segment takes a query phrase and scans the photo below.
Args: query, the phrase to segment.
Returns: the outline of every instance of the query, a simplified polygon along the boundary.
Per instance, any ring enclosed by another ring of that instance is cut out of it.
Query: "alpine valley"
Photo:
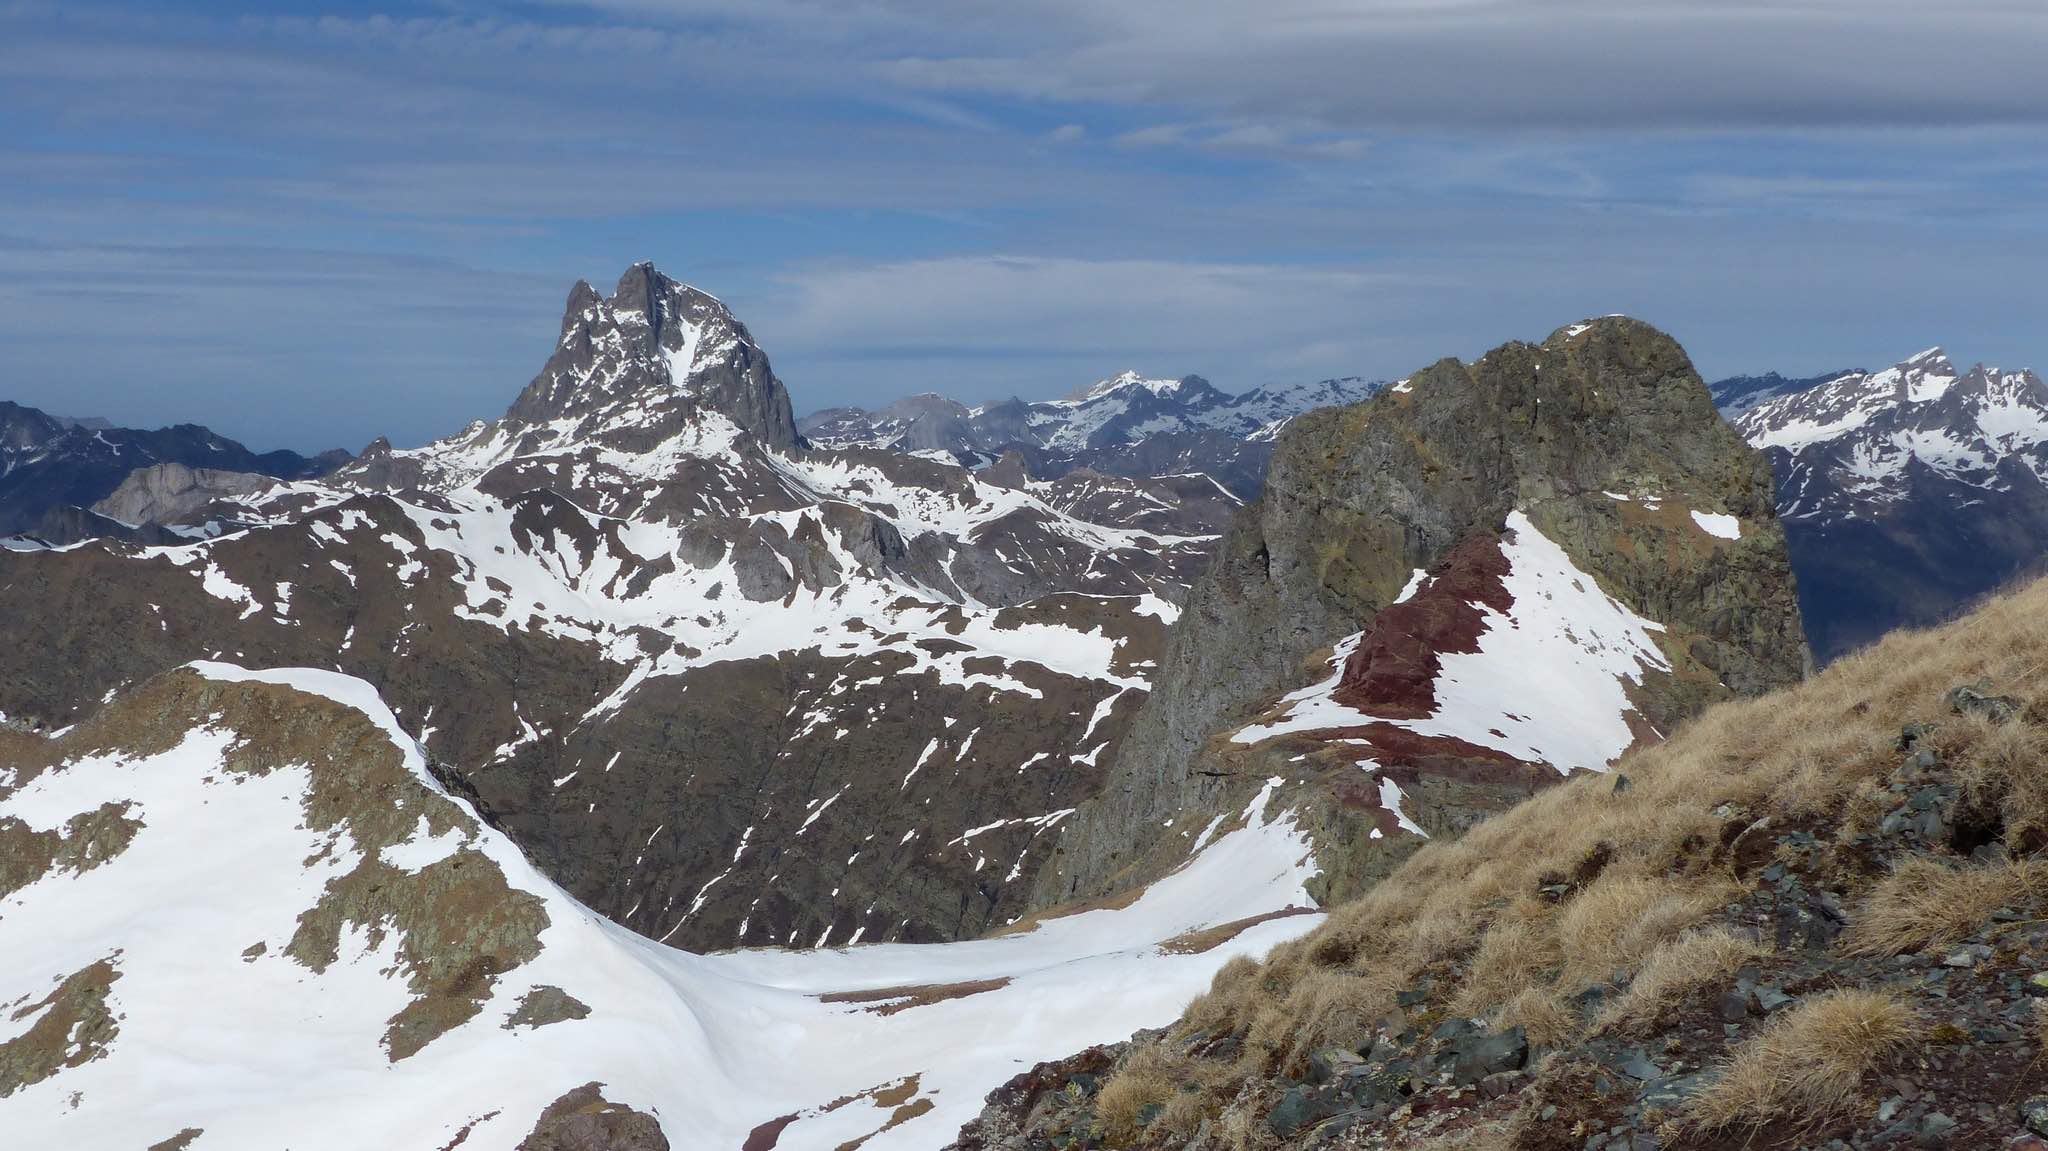
[[[261,457],[200,429],[120,433],[10,407],[0,622],[0,1132],[26,1148],[831,1151],[941,1148],[1399,1146],[1569,1096],[1529,1054],[1535,1019],[1465,987],[1526,960],[1573,1023],[1532,1041],[1597,1063],[1594,1021],[1659,947],[1742,895],[1765,851],[1839,868],[1794,881],[1862,890],[1890,854],[1833,828],[1893,806],[1881,784],[1829,808],[1811,773],[1794,781],[1817,806],[1667,789],[1657,763],[1705,755],[1733,781],[1776,758],[1692,751],[1730,722],[1815,696],[1808,627],[1825,657],[1952,608],[2031,563],[2048,523],[2048,394],[2031,374],[1956,370],[1933,352],[1881,373],[1705,383],[1672,337],[1624,316],[1590,320],[1379,385],[1350,378],[1229,395],[1201,380],[1117,375],[1059,400],[967,406],[936,396],[798,418],[762,347],[719,300],[638,263],[607,294],[576,284],[549,361],[501,415],[420,447]],[[1901,782],[1898,828],[1965,854],[2033,834],[1969,806],[1964,782],[1924,803]],[[1842,729],[1885,755],[1920,695],[1870,686],[1845,659]],[[1584,980],[1550,925],[1623,877],[1636,884]],[[1572,1147],[1631,1147],[1640,1113],[1576,1104]],[[1438,922],[1412,906],[1390,927],[1372,910],[1423,884],[1466,895],[1521,867]],[[1686,840],[1652,825],[1655,811],[1687,811]],[[1655,888],[1665,866],[1699,888]]]

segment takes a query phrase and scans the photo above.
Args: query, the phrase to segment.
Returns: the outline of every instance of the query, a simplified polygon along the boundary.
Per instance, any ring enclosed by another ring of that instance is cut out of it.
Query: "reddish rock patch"
[[[1186,932],[1160,943],[1159,948],[1164,953],[1187,955],[1205,953],[1228,942],[1252,927],[1277,919],[1320,913],[1318,908],[1291,906],[1285,908],[1207,928]]]
[[[770,1120],[755,1127],[749,1134],[743,1145],[742,1151],[774,1151],[783,1131],[801,1116],[793,1113]]]
[[[886,1016],[912,1008],[997,990],[1008,985],[1011,980],[1007,977],[946,984],[902,986],[867,990],[829,993],[818,996],[823,1003],[865,1003],[864,1010]]]
[[[1505,613],[1514,601],[1502,582],[1510,569],[1497,532],[1475,532],[1460,542],[1430,574],[1428,582],[1406,601],[1383,608],[1376,616],[1346,663],[1334,697],[1337,702],[1388,719],[1421,719],[1434,714],[1437,706],[1433,685],[1441,668],[1441,654],[1475,652],[1485,623],[1480,604]]]

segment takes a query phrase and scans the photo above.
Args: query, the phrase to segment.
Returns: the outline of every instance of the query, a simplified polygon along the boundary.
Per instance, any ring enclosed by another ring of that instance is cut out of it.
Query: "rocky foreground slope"
[[[1703,706],[1797,681],[1807,664],[1799,614],[1767,466],[1716,414],[1707,390],[1674,340],[1634,320],[1610,318],[1562,328],[1540,344],[1510,343],[1469,364],[1445,359],[1362,404],[1300,416],[1281,435],[1262,496],[1237,516],[1169,639],[1154,689],[1110,763],[1108,784],[1064,825],[1053,864],[1039,873],[1038,898],[1048,904],[1104,895],[1170,871],[1209,821],[1269,777],[1286,780],[1286,801],[1311,813],[1326,897],[1344,898],[1385,873],[1425,835],[1453,833],[1578,769],[1601,769],[1635,743],[1653,742]]]
[[[956,1145],[966,1151],[1093,1148],[1647,1151],[1932,1148],[2042,1150],[2048,1141],[2048,813],[2041,766],[2048,739],[2048,583],[2036,583],[1938,631],[1896,634],[1795,688],[1715,707],[1665,741],[1625,756],[1614,775],[1581,775],[1446,843],[1432,843],[1316,930],[1261,962],[1232,963],[1174,1027],[1033,1069],[1005,1086]]]
[[[1011,464],[979,470],[887,451],[814,449],[798,437],[783,386],[745,327],[714,298],[637,264],[608,296],[577,284],[549,362],[502,416],[416,450],[377,445],[331,476],[225,493],[178,511],[172,524],[208,537],[159,548],[102,539],[68,549],[0,550],[0,721],[55,730],[91,712],[105,696],[196,658],[338,669],[371,682],[446,779],[584,903],[647,936],[697,948],[969,938],[1023,914],[1053,830],[1101,784],[1106,758],[1146,692],[1167,624],[1236,501],[1202,476],[1132,480],[1081,471],[1042,481]]]
[[[1777,476],[1779,510],[1800,579],[1804,614],[1818,658],[1832,659],[1897,627],[1930,625],[2019,576],[2039,571],[2048,546],[2048,387],[2033,373],[1978,365],[1962,371],[1938,347],[1878,372],[1848,371],[1810,379],[1740,378],[1715,384],[1717,401],[1746,439],[1770,458]]]

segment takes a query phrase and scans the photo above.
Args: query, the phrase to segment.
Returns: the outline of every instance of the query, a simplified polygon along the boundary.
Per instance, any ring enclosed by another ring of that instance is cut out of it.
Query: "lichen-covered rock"
[[[590,1082],[567,1093],[543,1111],[531,1133],[519,1143],[517,1151],[669,1151],[670,1145],[655,1117],[603,1098],[602,1083]]]
[[[0,1045],[0,1099],[69,1067],[77,1067],[100,1056],[119,1031],[118,1016],[108,1003],[110,988],[122,977],[114,957],[88,965],[63,980],[44,999],[8,1011],[4,1017],[12,1028],[26,1028]]]

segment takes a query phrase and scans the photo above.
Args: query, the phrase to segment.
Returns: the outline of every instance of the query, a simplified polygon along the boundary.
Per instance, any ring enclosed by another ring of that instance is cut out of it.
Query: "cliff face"
[[[1456,828],[1577,767],[1601,767],[1630,742],[1655,738],[1712,701],[1797,681],[1808,660],[1768,464],[1718,417],[1707,390],[1676,341],[1641,322],[1612,317],[1559,330],[1542,344],[1508,343],[1471,364],[1445,359],[1362,404],[1304,415],[1283,432],[1260,499],[1241,512],[1171,635],[1154,688],[1113,762],[1104,791],[1073,817],[1036,893],[1044,905],[1099,895],[1148,879],[1179,863],[1204,827],[1262,780],[1303,791],[1333,898],[1380,873],[1427,830]],[[1573,711],[1614,689],[1614,715]],[[1587,736],[1622,730],[1618,747]]]

